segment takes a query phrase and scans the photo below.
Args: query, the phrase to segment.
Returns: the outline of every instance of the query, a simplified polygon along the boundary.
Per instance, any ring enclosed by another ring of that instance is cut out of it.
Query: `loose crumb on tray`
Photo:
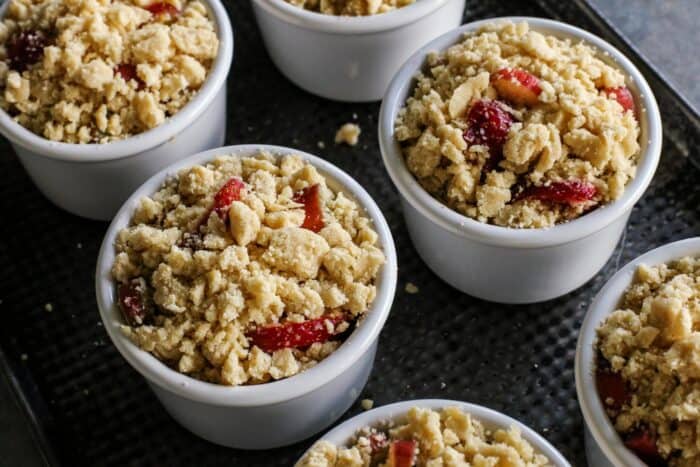
[[[359,137],[361,133],[361,129],[358,124],[352,123],[346,123],[340,127],[337,131],[335,135],[335,143],[340,144],[344,143],[350,146],[356,146],[359,141]]]

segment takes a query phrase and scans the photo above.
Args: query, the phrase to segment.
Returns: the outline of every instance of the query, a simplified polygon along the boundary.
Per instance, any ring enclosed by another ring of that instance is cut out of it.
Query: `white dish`
[[[243,449],[267,449],[295,443],[321,431],[342,415],[358,397],[367,380],[373,365],[379,334],[389,313],[394,297],[397,278],[397,258],[391,232],[380,210],[366,191],[342,170],[317,157],[289,148],[261,145],[241,145],[215,149],[186,158],[157,173],[136,190],[116,215],[107,232],[98,257],[96,276],[97,301],[104,326],[113,342],[122,355],[147,381],[168,412],[183,426],[199,436],[217,444]],[[292,377],[267,384],[231,387],[199,381],[170,368],[150,354],[140,349],[125,336],[119,327],[123,320],[115,299],[115,284],[110,272],[115,256],[114,241],[119,230],[127,226],[141,197],[154,193],[167,178],[183,168],[208,161],[221,154],[252,155],[262,149],[277,155],[298,154],[313,165],[328,178],[329,186],[342,191],[357,200],[374,224],[386,262],[378,274],[377,295],[365,319],[339,348],[316,366]]]
[[[203,0],[213,20],[220,43],[218,53],[208,77],[195,97],[171,118],[154,129],[122,140],[104,144],[73,144],[51,141],[33,133],[17,123],[5,112],[0,109],[0,133],[10,141],[20,161],[39,190],[56,205],[74,214],[92,219],[109,220],[134,189],[149,177],[166,166],[188,155],[224,144],[226,124],[226,80],[233,57],[233,35],[231,25],[225,9],[219,0]],[[4,15],[8,1],[0,9],[0,17]]]
[[[376,408],[353,417],[325,434],[321,439],[339,446],[345,446],[349,444],[357,431],[367,426],[374,426],[389,420],[401,421],[410,408],[415,407],[428,408],[437,410],[447,407],[455,406],[470,414],[483,423],[485,429],[507,429],[514,425],[520,429],[523,437],[538,452],[546,456],[555,467],[570,467],[570,463],[546,440],[534,431],[511,417],[487,408],[477,405],[458,401],[439,399],[420,399],[396,403]]]
[[[586,432],[586,451],[589,467],[642,467],[646,465],[631,451],[626,448],[607,415],[596,388],[595,377],[595,350],[594,346],[597,329],[610,313],[614,311],[633,279],[636,269],[640,264],[657,265],[687,256],[700,256],[700,236],[665,245],[650,251],[627,264],[612,277],[598,294],[590,306],[581,328],[576,351],[575,370],[577,396],[584,419]]]
[[[381,107],[379,122],[379,141],[385,167],[399,192],[409,233],[418,253],[431,269],[446,282],[465,293],[491,301],[505,303],[533,303],[561,296],[581,286],[598,272],[613,253],[633,207],[646,190],[655,172],[661,153],[662,131],[659,110],[652,92],[643,76],[627,58],[605,41],[581,29],[552,20],[522,17],[504,17],[470,23],[453,30],[420,49],[400,69],[388,89]],[[513,229],[481,223],[454,211],[433,197],[422,188],[407,168],[399,145],[394,136],[394,123],[397,113],[413,90],[413,76],[420,70],[429,51],[442,50],[456,43],[465,32],[474,31],[486,23],[504,19],[514,21],[527,21],[532,29],[547,34],[584,41],[606,54],[629,78],[628,86],[632,92],[640,112],[640,158],[636,177],[627,186],[624,195],[616,201],[570,222],[547,229]]]
[[[255,15],[267,49],[273,61],[281,72],[294,83],[308,92],[334,100],[353,102],[375,101],[380,99],[395,72],[412,53],[427,42],[461,23],[465,0],[419,0],[415,3],[383,14],[360,17],[349,17],[320,14],[291,5],[284,0],[252,0]]]

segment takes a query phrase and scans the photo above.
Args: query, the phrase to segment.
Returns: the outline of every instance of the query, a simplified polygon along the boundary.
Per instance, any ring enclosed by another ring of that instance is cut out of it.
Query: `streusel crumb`
[[[290,4],[312,11],[330,15],[353,16],[363,16],[383,13],[412,4],[416,0],[285,0]]]
[[[385,259],[371,222],[355,200],[327,186],[325,177],[298,156],[275,157],[263,151],[254,157],[220,156],[209,163],[182,170],[152,196],[143,199],[133,215],[131,225],[119,232],[116,242],[117,256],[111,272],[118,283],[119,303],[127,323],[122,329],[135,343],[175,369],[196,378],[225,385],[256,384],[289,377],[315,365],[337,349],[370,308],[376,294],[375,281]]]
[[[349,446],[341,447],[326,441],[318,441],[298,463],[295,467],[354,467],[412,465],[418,467],[451,466],[471,466],[478,467],[511,466],[534,467],[551,465],[547,458],[536,451],[522,436],[518,428],[514,427],[492,431],[485,429],[481,422],[457,407],[448,407],[439,411],[413,407],[408,412],[402,424],[394,425],[390,422],[381,427],[365,427],[356,434]]]
[[[359,141],[359,137],[361,133],[361,129],[358,124],[350,123],[346,123],[340,127],[337,131],[335,135],[335,143],[340,144],[344,143],[350,146],[356,146]]]
[[[656,450],[656,456],[672,467],[687,467],[700,465],[700,343],[700,259],[687,257],[677,261],[656,266],[640,265],[633,283],[627,290],[618,308],[603,323],[598,330],[597,348],[599,352],[597,373],[598,389],[617,431],[621,433],[627,445],[642,457]],[[643,458],[648,463],[654,463],[655,459]]]
[[[544,228],[578,217],[594,208],[618,199],[635,173],[639,151],[639,129],[631,93],[625,86],[625,76],[588,45],[541,34],[530,29],[527,23],[495,22],[466,35],[460,42],[444,51],[428,54],[426,67],[418,76],[414,92],[399,113],[395,125],[395,136],[402,146],[408,168],[427,191],[456,211],[481,222],[516,228]]]
[[[129,137],[156,127],[178,112],[197,92],[205,81],[217,52],[219,43],[213,23],[204,4],[195,0],[113,0],[10,0],[6,15],[0,26],[0,43],[3,47],[0,64],[0,106],[20,124],[37,134],[51,140],[72,143],[105,143]]]

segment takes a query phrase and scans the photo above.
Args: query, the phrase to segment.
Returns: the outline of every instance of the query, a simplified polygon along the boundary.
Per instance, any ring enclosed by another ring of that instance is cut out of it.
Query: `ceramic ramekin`
[[[387,421],[403,422],[409,409],[413,407],[427,408],[436,410],[448,407],[458,407],[482,422],[485,428],[490,430],[505,429],[515,426],[521,430],[522,437],[533,446],[534,450],[546,456],[555,467],[570,467],[570,463],[546,440],[534,431],[511,417],[482,406],[458,401],[439,399],[419,399],[390,404],[359,414],[326,433],[321,439],[339,446],[347,446],[359,430],[368,426],[376,426]]]
[[[596,341],[596,330],[608,316],[614,311],[633,280],[636,270],[640,264],[657,265],[687,256],[700,256],[700,236],[679,241],[654,249],[630,262],[615,274],[600,291],[590,306],[580,330],[575,360],[575,372],[577,396],[585,423],[585,436],[587,460],[590,467],[642,467],[646,465],[632,452],[626,448],[605,412],[604,406],[597,392],[595,378],[595,365],[596,351],[594,345]]]
[[[423,47],[406,62],[389,86],[381,107],[379,122],[379,140],[384,164],[401,197],[405,218],[414,246],[427,265],[446,282],[465,293],[491,301],[505,303],[533,303],[558,297],[579,287],[596,274],[610,257],[625,227],[632,208],[648,187],[659,161],[662,139],[662,130],[658,106],[650,88],[643,76],[629,60],[610,44],[585,31],[560,22],[538,18],[508,17],[474,22],[453,30]],[[621,198],[578,219],[546,229],[513,229],[481,223],[454,211],[433,197],[422,188],[407,168],[399,145],[394,136],[394,122],[398,112],[413,91],[415,74],[421,69],[428,52],[445,49],[458,42],[465,32],[475,31],[485,24],[496,20],[527,21],[532,29],[559,37],[585,41],[603,52],[605,58],[624,71],[640,112],[640,137],[641,153],[636,177],[630,182]]]
[[[366,382],[373,365],[379,334],[389,313],[393,301],[397,278],[397,258],[391,232],[380,210],[367,192],[348,175],[333,165],[317,157],[290,148],[262,145],[242,145],[214,149],[187,158],[157,173],[136,190],[117,213],[106,234],[98,258],[96,274],[96,292],[100,313],[106,330],[120,353],[147,381],[168,412],[183,426],[199,436],[217,444],[244,449],[266,449],[291,444],[321,431],[343,414],[357,398]],[[263,149],[277,155],[298,154],[313,165],[328,178],[329,186],[346,194],[358,201],[374,224],[386,261],[379,274],[377,282],[377,295],[365,319],[343,344],[327,358],[314,367],[290,378],[261,385],[231,387],[202,382],[171,369],[153,356],[134,345],[119,328],[123,320],[117,304],[115,284],[110,272],[115,256],[114,242],[119,231],[128,225],[133,212],[142,197],[156,192],[165,180],[183,168],[209,161],[222,154],[252,155]]]
[[[226,80],[233,58],[233,33],[227,13],[219,0],[203,0],[213,20],[220,43],[219,50],[208,77],[195,97],[171,118],[156,128],[120,141],[103,144],[72,144],[51,141],[35,134],[18,124],[5,112],[0,109],[0,133],[10,141],[20,161],[37,187],[50,201],[73,214],[97,220],[109,220],[133,190],[149,177],[166,166],[186,156],[223,144],[226,130]],[[9,2],[5,2],[0,11],[2,17]]]
[[[414,4],[383,14],[361,17],[348,17],[319,14],[292,5],[283,0],[252,0],[254,12],[267,49],[273,61],[282,73],[298,86],[311,93],[334,100],[353,102],[375,101],[380,99],[394,74],[405,60],[418,48],[439,35],[460,24],[466,0],[417,0]]]

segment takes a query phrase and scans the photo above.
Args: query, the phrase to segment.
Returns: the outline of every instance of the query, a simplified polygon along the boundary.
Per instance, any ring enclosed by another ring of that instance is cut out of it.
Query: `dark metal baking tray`
[[[360,398],[372,398],[377,405],[414,398],[449,398],[479,403],[514,416],[544,435],[575,465],[584,465],[583,427],[574,389],[573,361],[579,324],[592,297],[619,266],[652,247],[700,233],[700,160],[696,149],[700,134],[698,118],[679,97],[600,16],[583,1],[468,1],[464,21],[504,15],[548,16],[583,27],[615,43],[634,60],[650,80],[662,110],[665,134],[662,160],[655,179],[641,202],[635,207],[623,239],[606,267],[584,287],[556,300],[531,306],[506,306],[484,302],[461,294],[440,281],[419,259],[408,238],[394,190],[382,166],[375,131],[379,104],[349,105],[322,100],[295,87],[277,71],[266,55],[247,0],[225,2],[234,26],[236,45],[234,64],[230,74],[227,143],[270,143],[295,147],[327,158],[357,179],[379,203],[394,234],[399,257],[399,286],[392,313],[382,334],[374,370]],[[0,143],[0,171],[5,176],[0,188],[0,313],[0,364],[32,422],[45,458],[53,465],[77,466],[158,465],[203,465],[289,466],[314,441],[310,439],[290,447],[262,452],[248,452],[223,448],[204,441],[184,430],[167,415],[141,378],[120,356],[101,327],[92,287],[96,257],[107,224],[75,218],[52,205],[34,187],[4,139]],[[338,125],[356,119],[364,131],[356,148],[334,146],[332,139]],[[412,296],[403,290],[410,281],[421,290]],[[357,402],[343,419],[362,411]]]

